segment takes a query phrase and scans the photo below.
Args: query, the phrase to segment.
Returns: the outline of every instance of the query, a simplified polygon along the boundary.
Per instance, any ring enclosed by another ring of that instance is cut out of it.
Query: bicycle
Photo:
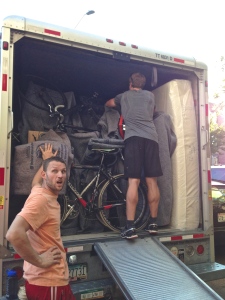
[[[81,212],[88,220],[92,220],[96,218],[107,228],[115,232],[120,232],[125,225],[126,221],[126,200],[127,180],[123,174],[112,175],[110,169],[116,163],[118,156],[122,157],[121,144],[116,146],[112,144],[113,142],[110,138],[108,148],[101,144],[92,146],[90,150],[100,155],[100,165],[76,165],[72,167],[72,170],[83,169],[96,171],[96,174],[90,182],[79,193],[69,179],[67,186],[68,188],[68,192],[72,192],[74,199],[72,199],[67,194],[63,196],[64,203],[61,221],[61,226],[67,218],[76,218]],[[135,226],[137,230],[143,229],[147,224],[149,215],[147,201],[145,184],[141,183],[138,190],[138,203],[135,218]],[[92,188],[92,190],[90,199],[84,198],[83,196],[88,193]],[[113,155],[113,161],[107,163],[107,158],[112,157]]]

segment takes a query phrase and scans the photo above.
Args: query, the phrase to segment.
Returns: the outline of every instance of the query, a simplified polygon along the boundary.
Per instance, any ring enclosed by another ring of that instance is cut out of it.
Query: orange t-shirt
[[[40,254],[52,247],[57,246],[61,252],[62,258],[59,264],[55,264],[48,268],[39,268],[25,261],[24,262],[24,278],[31,284],[42,286],[63,286],[68,284],[69,275],[67,262],[66,259],[66,254],[62,242],[60,232],[60,206],[57,200],[57,196],[40,186],[34,186],[23,208],[19,214],[22,217],[29,223],[32,229],[27,231],[28,238],[33,248]]]

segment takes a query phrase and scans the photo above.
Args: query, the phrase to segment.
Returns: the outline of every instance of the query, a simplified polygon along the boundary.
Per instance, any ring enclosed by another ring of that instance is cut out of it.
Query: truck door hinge
[[[113,52],[113,58],[118,59],[116,60],[130,61],[130,55],[120,52]]]

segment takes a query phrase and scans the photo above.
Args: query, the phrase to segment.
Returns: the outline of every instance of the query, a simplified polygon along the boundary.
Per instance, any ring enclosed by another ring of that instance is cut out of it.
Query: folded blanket
[[[12,193],[19,195],[28,195],[31,190],[31,186],[33,178],[37,171],[40,167],[42,163],[42,154],[40,150],[40,145],[43,149],[45,143],[51,143],[53,147],[53,152],[58,151],[57,156],[61,157],[65,162],[67,166],[67,178],[70,174],[70,168],[73,160],[73,156],[69,140],[65,133],[60,133],[58,134],[52,130],[43,135],[40,140],[28,144],[20,145],[15,147],[15,152],[13,168],[12,185]],[[66,187],[65,185],[61,193],[65,193]]]
[[[158,226],[165,226],[170,224],[172,210],[173,200],[173,196],[172,173],[172,168],[171,157],[176,147],[177,140],[176,136],[173,131],[173,125],[171,119],[169,115],[163,112],[158,112],[154,114],[154,123],[158,134],[159,144],[159,153],[160,159],[163,175],[157,178],[158,185],[160,192],[160,199],[158,211]]]
[[[113,108],[105,107],[105,111],[104,113],[100,119],[97,125],[97,127],[103,138],[119,137],[118,129],[118,125],[120,116],[119,112],[115,109]]]
[[[75,164],[81,164],[83,160],[84,155],[88,145],[89,140],[92,138],[98,138],[99,136],[99,132],[97,131],[93,131],[95,132],[86,132],[80,133],[82,132],[77,133],[69,134],[69,138],[71,142],[72,148],[73,146],[74,160]]]

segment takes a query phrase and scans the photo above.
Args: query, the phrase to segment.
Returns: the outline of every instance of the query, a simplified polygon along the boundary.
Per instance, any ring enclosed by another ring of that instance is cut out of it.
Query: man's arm
[[[32,247],[26,233],[30,229],[31,229],[29,224],[24,218],[20,216],[16,216],[8,231],[6,235],[6,239],[10,242],[17,253],[25,260],[35,266],[42,268],[46,268],[54,264],[60,263],[61,253],[57,247],[52,247],[45,252],[39,255]]]
[[[116,107],[115,98],[113,98],[109,100],[105,103],[106,108],[107,107]]]
[[[51,157],[56,156],[58,151],[56,151],[53,155],[52,149],[52,145],[50,144],[45,144],[44,150],[41,146],[40,149],[42,153],[42,156],[43,160],[44,160]],[[42,179],[41,174],[43,170],[43,166],[41,164],[41,166],[35,175],[32,182],[32,188],[36,185],[41,185],[42,183]]]

